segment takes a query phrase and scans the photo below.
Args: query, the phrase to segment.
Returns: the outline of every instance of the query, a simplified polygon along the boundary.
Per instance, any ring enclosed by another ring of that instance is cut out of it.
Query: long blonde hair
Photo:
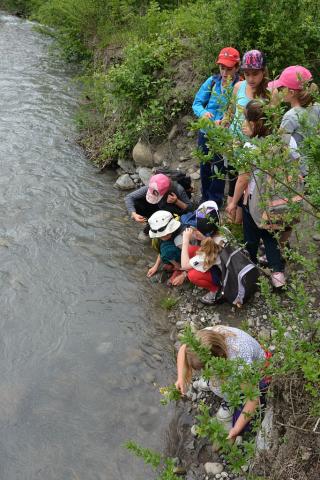
[[[221,357],[226,359],[228,356],[227,346],[224,334],[216,331],[209,330],[203,330],[196,332],[196,337],[200,340],[201,344],[209,348],[211,355],[217,357]],[[187,346],[186,351],[186,357],[188,366],[196,370],[201,370],[204,366],[203,362],[199,359],[198,355]]]
[[[205,258],[204,263],[204,268],[207,270],[211,268],[214,264],[219,254],[222,249],[222,247],[216,243],[212,237],[207,237],[201,241],[201,244],[198,253],[203,253]]]
[[[314,83],[312,83],[302,90],[300,90],[294,91],[294,95],[295,97],[298,101],[301,106],[302,107],[306,107],[314,103],[315,100],[314,97],[318,92],[318,86]]]

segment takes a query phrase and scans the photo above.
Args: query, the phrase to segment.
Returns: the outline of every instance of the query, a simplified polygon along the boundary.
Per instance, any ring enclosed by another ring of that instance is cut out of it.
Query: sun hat
[[[152,215],[148,220],[150,227],[149,234],[150,238],[160,238],[166,235],[174,232],[180,227],[181,223],[173,217],[172,213],[164,210],[159,210]]]
[[[149,203],[154,204],[158,203],[161,199],[167,192],[170,188],[171,182],[170,178],[163,174],[157,174],[152,176],[149,181],[148,190],[146,195],[146,199]]]
[[[251,50],[246,52],[243,56],[241,67],[242,71],[247,69],[252,70],[260,70],[264,68],[266,64],[265,57],[263,53],[261,51],[257,50]]]
[[[273,89],[281,87],[286,87],[293,90],[299,90],[303,89],[303,84],[311,80],[312,79],[312,75],[310,71],[304,67],[298,65],[294,66],[290,66],[283,70],[278,79],[268,83],[268,89]]]
[[[217,230],[217,226],[220,224],[220,220],[218,208],[216,201],[209,200],[209,201],[204,202],[200,205],[196,211],[196,228],[204,235],[208,236]]]
[[[238,63],[240,62],[240,56],[239,52],[235,49],[231,47],[226,47],[221,50],[218,56],[216,63],[219,64],[223,65],[227,67],[233,67]]]

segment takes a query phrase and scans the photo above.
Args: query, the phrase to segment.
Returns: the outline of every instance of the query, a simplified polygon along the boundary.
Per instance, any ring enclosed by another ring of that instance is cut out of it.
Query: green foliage
[[[159,470],[159,475],[156,480],[179,480],[179,477],[174,473],[174,469],[175,469],[173,460],[170,458],[166,458],[155,452],[149,449],[141,447],[132,441],[128,441],[124,446],[126,448],[132,453],[138,457],[143,459],[146,464],[151,466],[155,470]]]
[[[177,304],[179,300],[176,298],[168,296],[169,297],[164,297],[160,302],[160,306],[165,310],[170,310]]]
[[[161,405],[166,405],[172,401],[177,401],[181,398],[181,394],[179,390],[177,389],[175,385],[171,385],[166,387],[161,387],[159,390],[162,396],[164,397],[160,400]]]

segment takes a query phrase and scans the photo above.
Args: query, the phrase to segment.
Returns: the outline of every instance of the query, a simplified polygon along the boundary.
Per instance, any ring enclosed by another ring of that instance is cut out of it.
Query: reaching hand
[[[167,203],[171,204],[172,203],[176,203],[177,199],[177,195],[175,193],[171,192],[171,194],[170,192],[167,198]]]
[[[236,212],[233,212],[236,210],[237,206],[237,205],[232,202],[228,205],[227,204],[226,210],[225,208],[226,212],[230,215],[232,215]]]
[[[143,216],[136,213],[137,212],[132,212],[131,216],[136,222],[141,223],[146,223],[147,220],[146,217]]]
[[[210,112],[205,112],[203,116],[205,118],[210,118],[208,119],[213,118],[213,114]]]
[[[180,391],[182,395],[185,395],[186,391],[186,384],[183,380],[177,379],[177,381],[175,383],[176,388]]]
[[[193,229],[189,227],[185,229],[183,233],[183,241],[185,241],[189,242],[193,234]]]
[[[186,277],[185,276],[184,272],[180,273],[182,274],[176,276],[172,281],[171,284],[174,286],[178,286],[182,285]]]
[[[158,268],[155,264],[154,266],[149,269],[147,273],[147,277],[149,278],[151,277],[157,272]]]

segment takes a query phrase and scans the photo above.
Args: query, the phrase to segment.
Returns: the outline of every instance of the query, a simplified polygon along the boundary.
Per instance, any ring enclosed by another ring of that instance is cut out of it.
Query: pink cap
[[[308,81],[312,79],[312,75],[309,70],[301,66],[290,66],[285,69],[277,80],[268,83],[268,89],[273,89],[281,87],[286,87],[293,90],[299,90],[303,89],[303,83]]]
[[[163,174],[156,174],[150,178],[149,183],[148,190],[146,195],[146,199],[149,203],[154,204],[158,203],[161,199],[168,191],[170,187],[171,183],[170,178]]]

